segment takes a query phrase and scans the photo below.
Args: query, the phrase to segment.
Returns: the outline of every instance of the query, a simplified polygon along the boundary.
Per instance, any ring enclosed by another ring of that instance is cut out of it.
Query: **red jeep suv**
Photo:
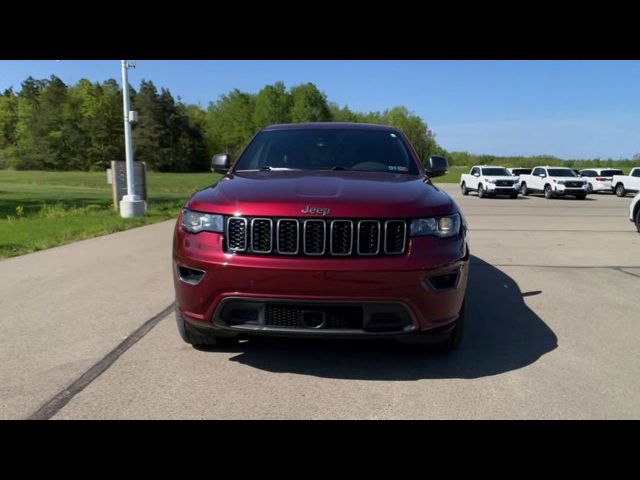
[[[430,178],[445,174],[449,166],[443,157],[429,157],[426,169],[403,132],[390,126],[342,123],[312,123],[269,126],[258,133],[233,164],[228,155],[214,155],[211,169],[226,174],[217,184],[196,193],[187,201],[176,223],[173,246],[173,258],[177,325],[182,339],[195,346],[223,345],[251,335],[347,338],[391,338],[408,342],[435,343],[447,352],[458,345],[464,318],[469,255],[466,222],[455,201],[431,183]]]

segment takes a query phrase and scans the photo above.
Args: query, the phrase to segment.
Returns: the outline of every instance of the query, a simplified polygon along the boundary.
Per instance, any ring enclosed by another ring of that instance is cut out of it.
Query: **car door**
[[[546,173],[544,168],[535,168],[532,173],[531,180],[531,185],[527,185],[531,188],[537,190],[543,190],[543,179],[539,176]]]
[[[470,174],[469,183],[468,188],[474,189],[474,190],[478,188],[479,180],[480,169],[477,167],[473,167]]]

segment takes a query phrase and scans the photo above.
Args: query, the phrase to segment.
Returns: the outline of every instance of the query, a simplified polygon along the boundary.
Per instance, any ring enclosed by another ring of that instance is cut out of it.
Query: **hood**
[[[496,180],[500,180],[517,181],[519,180],[519,176],[499,176],[485,175],[484,177],[489,179]]]
[[[420,177],[407,175],[372,172],[334,171],[260,171],[229,174],[213,186],[196,193],[189,201],[186,207],[197,211],[233,215],[286,217],[325,216],[329,218],[406,218],[443,215],[458,211],[457,206],[447,194]]]

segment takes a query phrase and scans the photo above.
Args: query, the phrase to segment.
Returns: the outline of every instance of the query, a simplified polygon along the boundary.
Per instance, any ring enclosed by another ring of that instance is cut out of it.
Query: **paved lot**
[[[470,311],[467,334],[458,353],[445,357],[421,353],[388,343],[265,340],[245,342],[227,351],[198,351],[184,344],[178,337],[172,315],[166,315],[103,373],[73,386],[71,401],[48,403],[82,374],[173,300],[169,262],[172,222],[155,225],[0,262],[0,326],[3,330],[0,354],[0,418],[26,418],[46,404],[54,418],[598,418],[640,418],[640,318],[638,307],[640,284],[640,236],[625,216],[631,198],[621,199],[611,195],[594,195],[583,201],[527,197],[516,200],[461,197],[454,185],[446,185],[464,210],[471,226],[472,269],[468,294]]]

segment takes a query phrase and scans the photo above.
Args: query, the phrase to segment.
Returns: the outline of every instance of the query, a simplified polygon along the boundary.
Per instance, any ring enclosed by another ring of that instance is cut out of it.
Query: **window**
[[[271,130],[259,132],[238,161],[235,171],[269,169],[319,170],[345,170],[372,171],[418,175],[418,167],[400,135],[389,130],[350,129],[338,128],[303,128],[299,129]]]
[[[632,176],[636,177],[640,177],[640,169],[638,168],[637,168],[632,172]]]
[[[584,177],[596,177],[597,175],[595,171],[591,170],[585,170],[581,172],[581,175]]]
[[[535,168],[533,171],[532,175],[538,176],[544,173],[544,169],[542,168]]]
[[[509,172],[504,168],[500,167],[492,167],[490,168],[483,168],[482,171],[483,175],[492,176],[510,176]]]

